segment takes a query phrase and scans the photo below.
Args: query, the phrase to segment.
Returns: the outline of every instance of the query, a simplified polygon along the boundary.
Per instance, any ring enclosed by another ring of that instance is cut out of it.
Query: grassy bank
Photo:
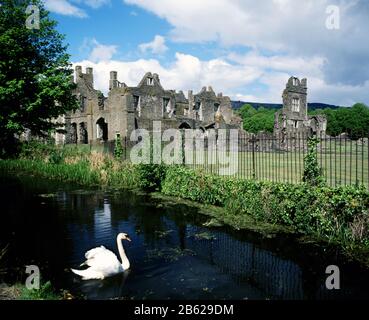
[[[71,182],[86,186],[108,186],[134,188],[139,188],[138,177],[134,171],[134,167],[129,163],[124,163],[96,151],[82,150],[76,147],[59,148],[54,146],[33,143],[25,146],[17,159],[11,159],[1,160],[0,165],[0,171],[3,173],[11,172],[15,173],[20,172],[65,182]]]
[[[27,145],[17,159],[0,161],[0,170],[4,173],[21,172],[58,180],[72,182],[87,186],[139,189],[147,191],[158,191],[167,196],[177,197],[224,208],[217,216],[217,220],[237,228],[246,228],[254,222],[271,226],[280,226],[299,233],[338,243],[344,247],[354,249],[360,248],[369,249],[369,192],[363,187],[350,186],[333,188],[324,186],[313,186],[306,184],[293,184],[244,180],[208,174],[181,166],[143,165],[134,165],[116,160],[110,156],[95,152],[83,152],[76,148],[66,148],[60,149],[53,146],[41,146]]]
[[[42,284],[38,290],[34,289],[29,289],[24,285],[19,283],[9,286],[5,284],[0,284],[0,300],[70,300],[75,298],[67,291],[56,292],[53,288],[50,282],[45,282],[47,283]]]
[[[241,224],[245,217],[251,217],[260,222],[289,227],[298,232],[331,241],[338,242],[345,246],[358,247],[369,247],[369,192],[363,187],[342,187],[336,188],[322,187],[313,187],[306,184],[293,184],[262,182],[250,180],[240,180],[209,175],[199,172],[195,172],[183,167],[169,167],[166,172],[166,176],[161,187],[162,193],[189,199],[200,202],[224,207],[228,220],[232,220],[234,225],[239,220]]]
[[[63,291],[58,293],[54,290],[50,282],[46,282],[40,285],[40,288],[37,290],[31,289],[33,290],[28,289],[24,284],[18,283],[14,284],[10,286],[3,282],[2,276],[6,273],[5,260],[8,246],[0,249],[0,300],[52,300],[69,299],[73,298],[67,291]]]

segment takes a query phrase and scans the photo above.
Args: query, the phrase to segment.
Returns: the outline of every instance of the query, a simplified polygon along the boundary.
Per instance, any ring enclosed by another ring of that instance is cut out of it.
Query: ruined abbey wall
[[[147,73],[136,87],[130,87],[118,80],[117,72],[110,71],[109,92],[107,97],[94,88],[93,68],[86,68],[86,73],[82,73],[82,67],[76,66],[76,95],[80,104],[80,109],[65,115],[65,128],[67,133],[65,139],[65,143],[88,143],[96,141],[103,141],[114,140],[118,134],[121,137],[129,137],[134,129],[142,129],[153,130],[153,120],[161,120],[162,131],[169,128],[192,129],[200,129],[204,131],[210,128],[231,128],[242,129],[242,123],[241,118],[234,115],[230,98],[221,94],[216,95],[211,87],[204,87],[197,95],[189,90],[187,99],[182,91],[166,90],[161,85],[159,75]]]

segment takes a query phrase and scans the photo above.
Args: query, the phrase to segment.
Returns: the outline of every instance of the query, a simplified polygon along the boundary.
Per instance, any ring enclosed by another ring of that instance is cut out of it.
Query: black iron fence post
[[[182,165],[184,166],[186,165],[185,150],[185,131],[183,130],[179,131],[181,132],[181,145],[182,161]]]
[[[255,144],[257,140],[256,139],[255,135],[252,135],[252,138],[248,141],[252,143],[252,173],[253,179],[256,179],[256,173],[255,156]]]
[[[124,139],[124,159],[126,162],[127,158],[127,136],[125,136]]]

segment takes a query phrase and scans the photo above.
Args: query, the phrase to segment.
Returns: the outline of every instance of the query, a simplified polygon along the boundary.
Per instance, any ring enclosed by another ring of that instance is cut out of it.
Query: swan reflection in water
[[[124,288],[126,281],[128,277],[132,270],[125,270],[124,272],[111,277],[107,278],[103,280],[94,280],[84,281],[81,279],[75,278],[74,281],[78,287],[81,294],[87,299],[96,299],[100,300],[111,299],[114,297],[120,297],[124,296]]]

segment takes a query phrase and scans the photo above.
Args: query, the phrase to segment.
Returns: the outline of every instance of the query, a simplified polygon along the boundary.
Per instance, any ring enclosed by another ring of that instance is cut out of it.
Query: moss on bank
[[[169,196],[159,192],[153,192],[149,195],[154,199],[162,201],[166,204],[181,204],[196,208],[200,214],[209,217],[208,221],[204,222],[204,226],[209,227],[219,227],[227,225],[237,230],[248,230],[259,233],[266,237],[273,237],[278,234],[294,233],[295,231],[291,228],[285,226],[258,221],[248,215],[240,215],[236,217],[227,213],[226,209],[222,207],[201,203],[179,197]]]

